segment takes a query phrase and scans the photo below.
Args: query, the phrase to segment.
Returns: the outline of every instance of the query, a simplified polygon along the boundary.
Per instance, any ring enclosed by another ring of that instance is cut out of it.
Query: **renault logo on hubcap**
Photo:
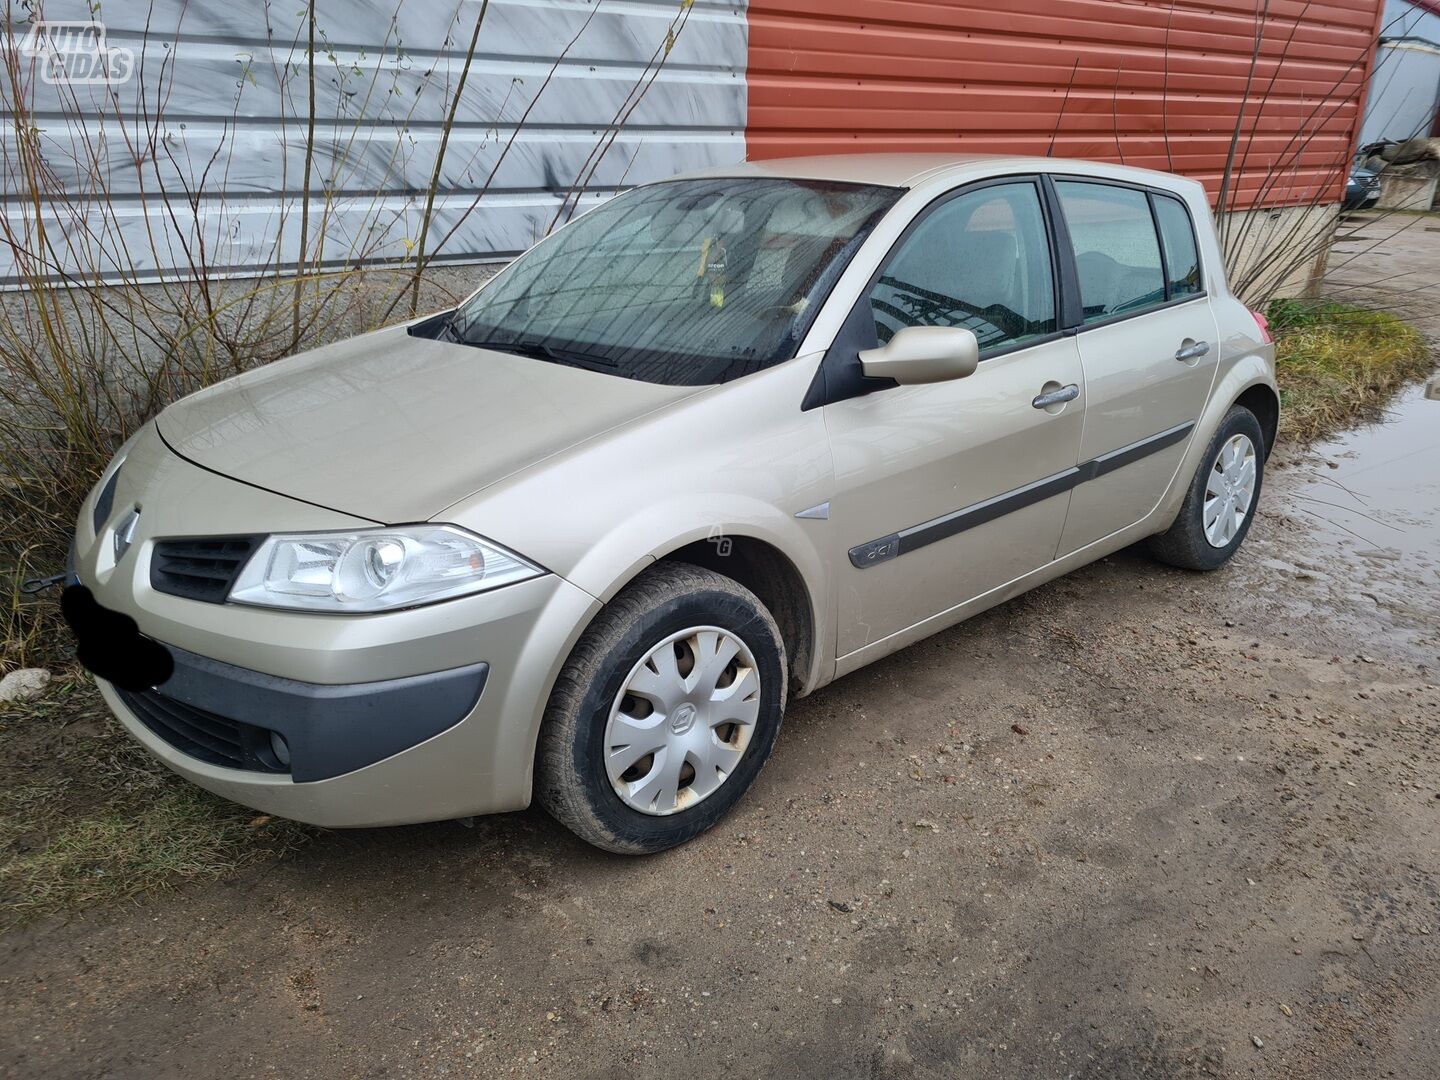
[[[688,732],[693,726],[697,718],[697,709],[693,704],[685,703],[677,708],[670,720],[670,727],[675,734],[682,735]]]

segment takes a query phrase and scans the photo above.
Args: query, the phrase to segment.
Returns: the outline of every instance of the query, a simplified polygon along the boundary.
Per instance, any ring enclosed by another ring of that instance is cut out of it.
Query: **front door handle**
[[[1186,362],[1198,359],[1208,354],[1211,346],[1208,342],[1201,341],[1179,349],[1174,356],[1177,361]]]
[[[1046,393],[1041,394],[1032,400],[1032,406],[1037,409],[1044,409],[1063,404],[1074,400],[1078,397],[1080,392],[1078,384],[1070,384],[1059,389]]]

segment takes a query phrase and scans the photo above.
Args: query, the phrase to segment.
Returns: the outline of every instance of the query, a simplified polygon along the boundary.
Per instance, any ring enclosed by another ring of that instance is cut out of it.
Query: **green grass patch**
[[[218,798],[168,772],[129,737],[109,713],[91,682],[77,678],[53,687],[41,701],[0,705],[0,925],[13,925],[34,917],[120,900],[194,879],[217,877],[254,862],[273,858],[304,843],[314,833],[301,825],[263,815]]]
[[[1398,389],[1431,371],[1433,360],[1427,341],[1417,328],[1389,312],[1367,310],[1331,301],[1277,300],[1266,311],[1277,340],[1277,375],[1282,397],[1282,436],[1308,442],[1350,424],[1374,418]]]

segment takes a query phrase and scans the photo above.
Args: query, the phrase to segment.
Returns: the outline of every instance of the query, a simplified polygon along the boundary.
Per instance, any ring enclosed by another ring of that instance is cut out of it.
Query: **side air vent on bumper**
[[[111,685],[121,704],[149,731],[171,747],[197,760],[229,769],[288,773],[295,783],[322,781],[358,770],[409,749],[459,724],[474,708],[482,695],[490,667],[485,662],[421,675],[362,683],[312,684],[250,670],[188,652],[173,645],[166,647],[174,658],[174,674],[159,687],[133,693]]]
[[[270,731],[190,706],[154,690],[134,692],[117,688],[116,693],[129,710],[154,734],[176,749],[208,764],[230,768],[266,772],[288,772],[287,768],[279,762],[271,748]]]
[[[224,603],[239,572],[263,540],[263,536],[232,536],[163,540],[156,543],[151,564],[151,585],[157,591],[185,598],[212,603]]]

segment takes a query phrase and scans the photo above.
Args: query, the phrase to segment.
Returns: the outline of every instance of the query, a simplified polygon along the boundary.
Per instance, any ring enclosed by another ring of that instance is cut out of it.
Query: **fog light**
[[[269,738],[271,750],[277,760],[282,766],[289,767],[291,763],[290,749],[284,737],[279,732],[271,731]]]

